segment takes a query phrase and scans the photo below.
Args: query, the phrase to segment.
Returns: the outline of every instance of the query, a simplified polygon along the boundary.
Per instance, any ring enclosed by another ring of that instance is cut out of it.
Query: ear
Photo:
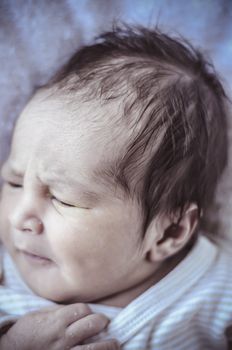
[[[186,209],[179,223],[176,224],[178,217],[170,218],[167,214],[153,220],[153,221],[149,226],[147,234],[147,244],[146,246],[147,250],[146,259],[152,262],[160,262],[175,254],[183,248],[192,236],[195,230],[198,223],[198,209],[196,204],[190,204]]]

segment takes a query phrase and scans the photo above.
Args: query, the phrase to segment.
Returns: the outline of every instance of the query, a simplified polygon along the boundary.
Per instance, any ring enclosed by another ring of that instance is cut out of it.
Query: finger
[[[119,344],[116,340],[109,340],[101,342],[95,343],[94,343],[83,345],[79,345],[71,348],[70,350],[120,350],[121,348]]]
[[[106,317],[106,316],[99,314],[91,314],[71,324],[66,330],[65,336],[67,340],[67,345],[69,346],[73,346],[77,345],[81,343],[85,340],[96,335],[102,331],[107,325],[109,321]]]
[[[58,309],[56,312],[56,315],[57,319],[61,320],[62,324],[63,324],[67,327],[73,323],[88,315],[92,314],[92,312],[88,305],[83,303],[78,303],[74,304],[71,304]]]

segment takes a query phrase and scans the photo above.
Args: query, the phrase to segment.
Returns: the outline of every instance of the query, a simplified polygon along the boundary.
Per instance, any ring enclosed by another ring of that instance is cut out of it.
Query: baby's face
[[[101,180],[101,172],[98,179],[92,175],[96,169],[104,169],[104,162],[112,158],[121,145],[123,136],[118,136],[116,140],[112,140],[112,125],[106,107],[97,108],[80,102],[76,109],[61,102],[62,98],[45,98],[45,92],[40,92],[32,99],[19,118],[15,130],[10,154],[2,169],[2,176],[4,180],[0,210],[1,238],[15,262],[25,282],[40,296],[60,302],[87,301],[98,301],[114,305],[122,305],[128,301],[139,287],[151,276],[152,270],[145,257],[145,243],[140,237],[141,220],[139,208],[135,203],[122,197],[120,192]]]

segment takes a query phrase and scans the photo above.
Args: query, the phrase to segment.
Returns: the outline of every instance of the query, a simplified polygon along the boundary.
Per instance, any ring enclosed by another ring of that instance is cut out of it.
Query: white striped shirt
[[[225,328],[232,323],[232,257],[220,250],[205,237],[200,237],[191,251],[170,273],[123,309],[105,306],[89,304],[94,312],[104,313],[112,320],[106,332],[102,334],[101,338],[116,338],[121,343],[123,350],[203,350],[221,350],[226,349],[226,340],[224,334]],[[12,315],[20,316],[30,311],[54,304],[53,303],[34,295],[19,277],[9,256],[4,252],[4,269],[5,275],[4,286],[0,286],[0,310]]]

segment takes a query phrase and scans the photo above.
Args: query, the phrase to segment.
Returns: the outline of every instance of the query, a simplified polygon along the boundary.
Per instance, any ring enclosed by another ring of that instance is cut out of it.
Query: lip
[[[52,261],[52,260],[46,257],[39,255],[36,253],[24,250],[19,250],[22,255],[28,260],[31,262],[46,264],[51,263]]]

